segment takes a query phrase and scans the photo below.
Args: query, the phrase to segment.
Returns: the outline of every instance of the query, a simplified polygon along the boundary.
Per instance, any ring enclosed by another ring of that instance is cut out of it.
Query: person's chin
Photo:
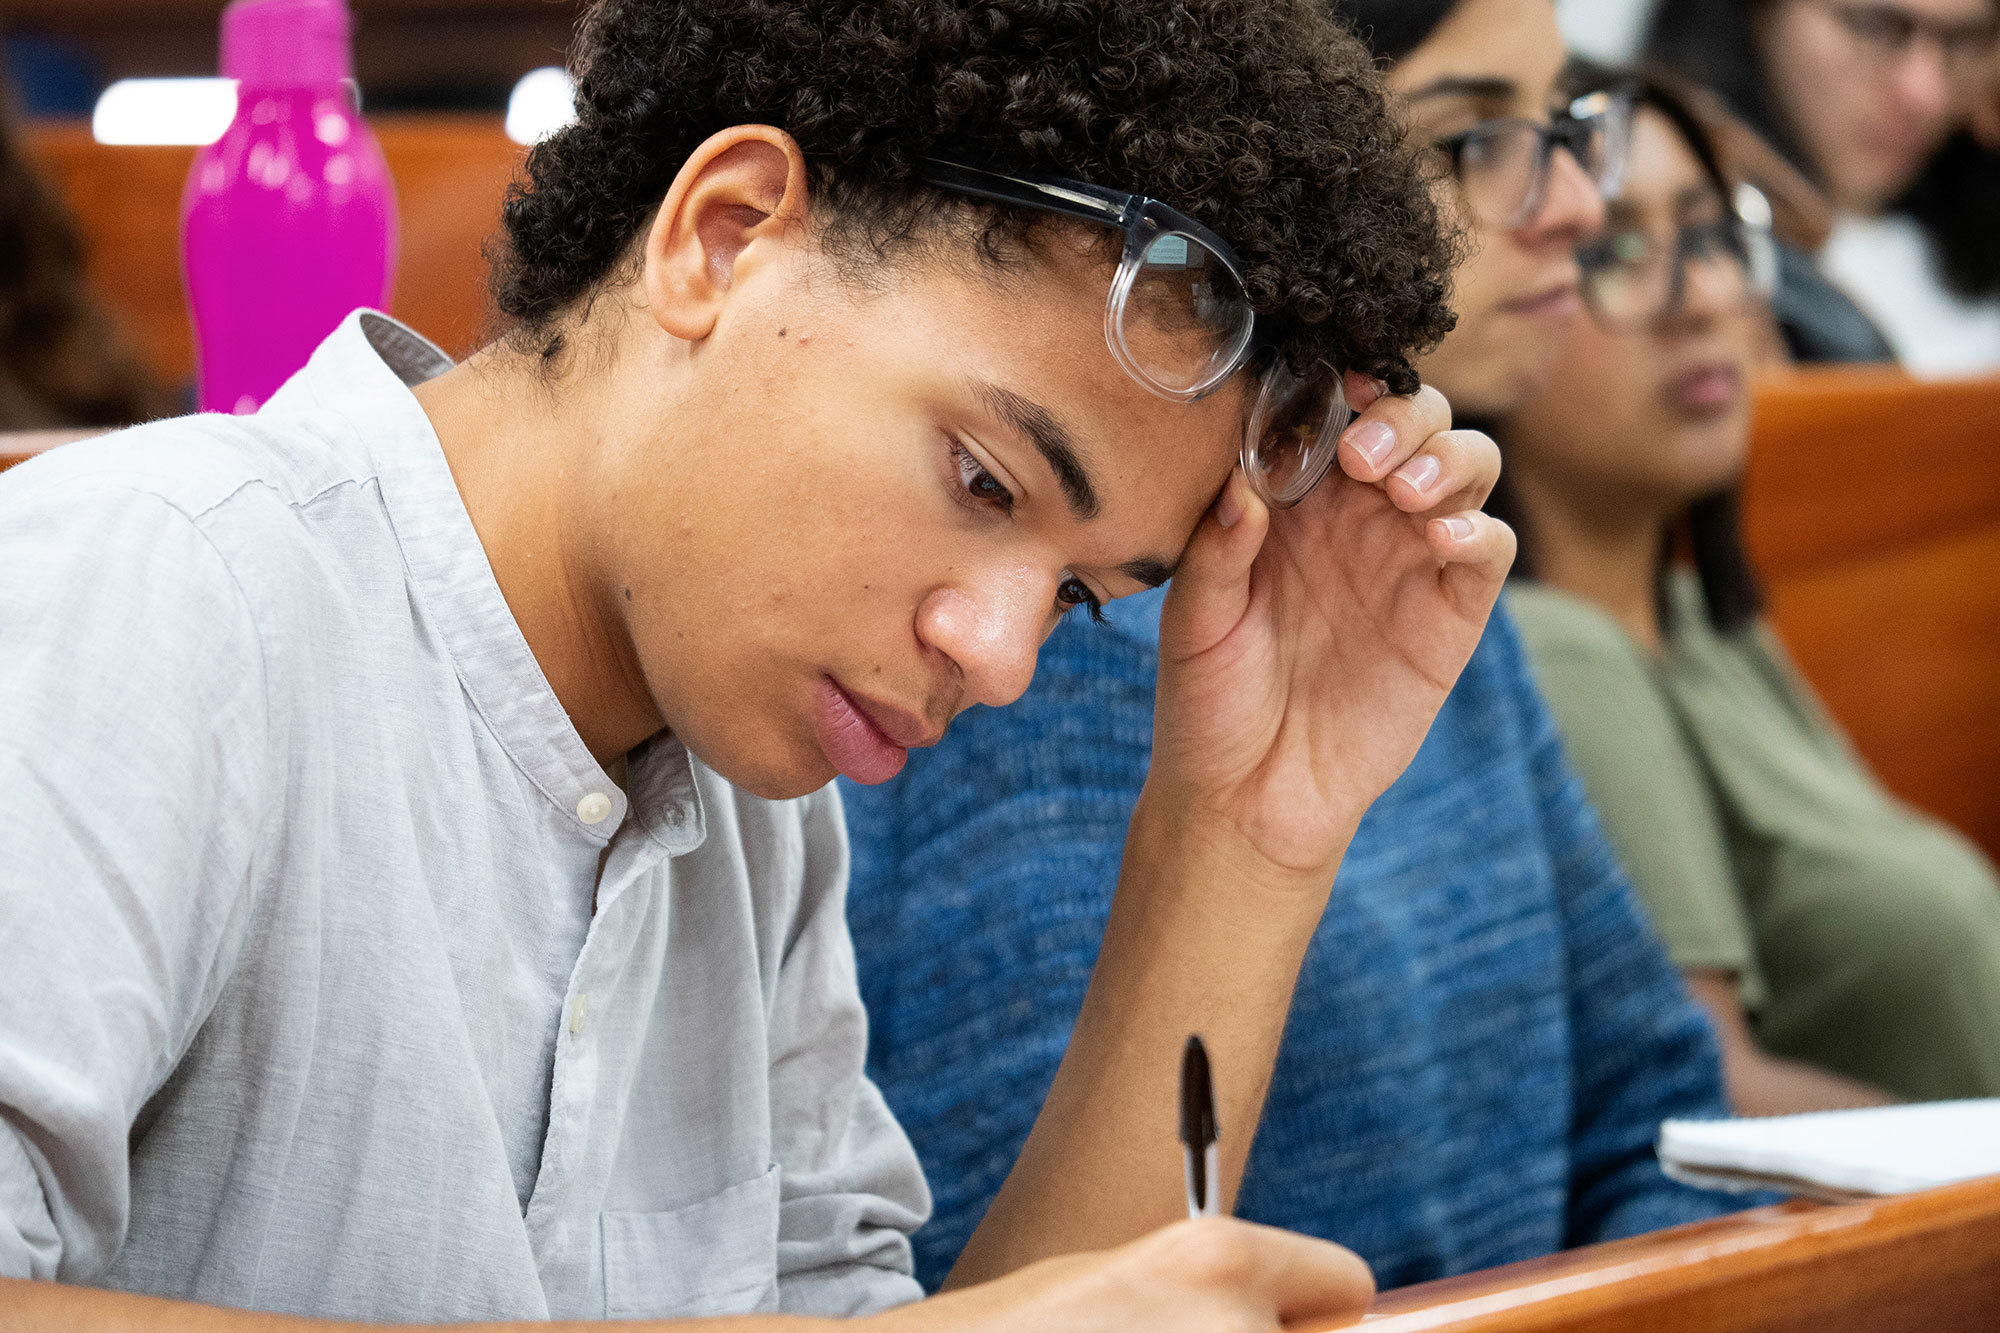
[[[776,801],[793,799],[811,794],[827,785],[837,774],[809,735],[787,737],[715,735],[683,738],[696,758],[732,785],[759,798]]]
[[[801,757],[795,762],[761,762],[740,766],[708,765],[738,788],[764,800],[781,801],[804,797],[826,786],[837,774],[822,756],[815,755],[810,758]]]
[[[1496,357],[1486,375],[1463,377],[1467,382],[1457,394],[1441,385],[1458,418],[1488,423],[1502,419],[1525,407],[1549,387],[1555,378],[1557,358],[1553,343],[1541,350],[1535,343],[1524,340],[1510,349],[1511,355]]]

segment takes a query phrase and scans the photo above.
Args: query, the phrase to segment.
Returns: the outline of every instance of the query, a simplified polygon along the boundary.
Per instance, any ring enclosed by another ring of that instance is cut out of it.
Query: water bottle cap
[[[351,19],[345,0],[232,0],[222,14],[220,72],[225,77],[236,78],[244,87],[269,88],[328,87],[352,78]]]

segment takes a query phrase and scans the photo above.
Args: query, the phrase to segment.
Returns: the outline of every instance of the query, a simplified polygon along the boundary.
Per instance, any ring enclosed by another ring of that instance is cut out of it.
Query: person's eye
[[[1579,258],[1588,269],[1624,268],[1643,268],[1651,259],[1655,250],[1650,238],[1644,231],[1622,230],[1609,233],[1579,249]]]
[[[1015,500],[1013,494],[996,478],[956,439],[947,439],[958,482],[955,497],[970,507],[981,506],[993,508],[1002,513],[1011,514]]]
[[[1105,622],[1102,602],[1083,581],[1072,575],[1066,578],[1057,590],[1057,611],[1059,615],[1065,614],[1079,606],[1086,607],[1092,620],[1100,624]]]
[[[1682,245],[1689,255],[1699,258],[1710,258],[1732,252],[1735,248],[1732,230],[1726,221],[1718,220],[1691,226],[1684,231]]]
[[[1868,6],[1839,10],[1839,16],[1852,34],[1859,39],[1881,47],[1899,50],[1907,46],[1914,34],[1915,26],[1909,17],[1891,8]]]

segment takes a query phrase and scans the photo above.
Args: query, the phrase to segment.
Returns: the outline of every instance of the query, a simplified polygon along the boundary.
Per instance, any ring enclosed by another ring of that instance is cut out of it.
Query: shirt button
[[[612,809],[612,803],[608,796],[600,792],[591,792],[583,797],[578,803],[576,810],[579,819],[587,825],[596,825],[608,817]]]
[[[589,996],[587,992],[579,992],[573,1003],[569,1026],[572,1037],[581,1037],[587,1021],[589,1007]]]

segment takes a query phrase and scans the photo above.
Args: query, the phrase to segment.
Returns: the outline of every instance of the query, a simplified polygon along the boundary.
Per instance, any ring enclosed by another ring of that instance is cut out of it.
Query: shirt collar
[[[587,839],[606,844],[632,812],[640,828],[671,854],[686,852],[703,841],[705,822],[688,751],[670,736],[656,736],[634,752],[629,768],[637,810],[591,755],[543,674],[502,595],[428,417],[410,390],[452,366],[451,358],[416,332],[377,311],[362,310],[350,315],[312,356],[306,368],[269,401],[264,412],[281,415],[308,406],[344,416],[358,445],[366,450],[402,554],[413,593],[447,650],[467,696],[518,768]]]

